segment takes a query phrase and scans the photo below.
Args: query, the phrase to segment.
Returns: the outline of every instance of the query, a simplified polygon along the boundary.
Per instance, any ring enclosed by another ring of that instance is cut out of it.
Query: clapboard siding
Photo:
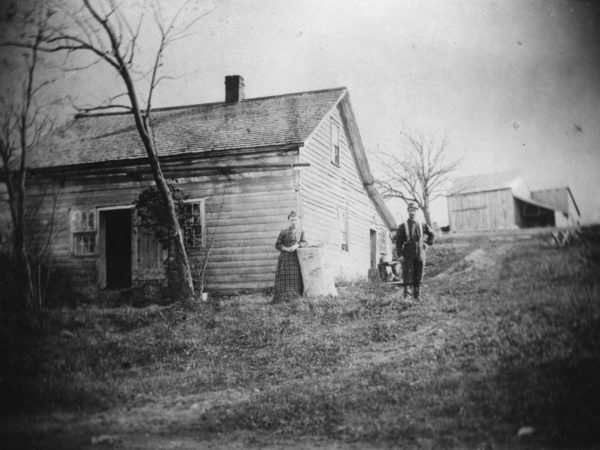
[[[235,289],[254,289],[264,287],[273,281],[274,270],[278,254],[274,246],[278,233],[285,226],[287,211],[296,208],[296,195],[294,189],[294,170],[283,170],[275,172],[227,176],[196,177],[190,181],[180,179],[178,186],[192,198],[204,198],[207,224],[207,243],[211,248],[211,253],[206,271],[207,289],[218,290],[230,290],[232,278],[236,280]],[[190,257],[194,258],[193,250]]]
[[[510,189],[497,190],[449,196],[448,203],[450,226],[452,230],[482,230],[515,228],[518,224],[519,218],[512,193]]]
[[[287,212],[296,207],[296,197],[293,187],[294,173],[291,169],[257,177],[254,173],[243,180],[237,176],[235,181],[240,189],[230,189],[230,185],[218,186],[214,183],[190,183],[190,191],[199,198],[206,197],[207,239],[212,247],[212,251],[206,275],[208,289],[226,289],[232,275],[245,282],[236,284],[238,288],[250,289],[261,287],[255,278],[247,275],[257,275],[260,281],[273,280],[273,273],[277,256],[274,244],[280,229],[285,225]],[[220,194],[225,186],[225,196]]]
[[[212,248],[207,272],[208,288],[227,288],[234,286],[238,289],[252,289],[272,285],[278,253],[274,246],[278,233],[286,224],[286,216],[289,211],[297,208],[297,196],[294,189],[295,171],[291,169],[218,175],[205,175],[176,179],[176,185],[189,199],[204,199],[208,241]],[[98,285],[98,255],[75,256],[71,254],[70,211],[76,209],[90,210],[132,205],[144,188],[152,185],[152,181],[137,181],[107,176],[103,177],[64,180],[62,185],[57,181],[42,180],[38,185],[33,184],[29,192],[31,204],[42,203],[38,216],[38,226],[43,228],[50,219],[54,221],[54,237],[51,241],[49,251],[54,256],[56,269],[68,271],[75,286]],[[297,152],[288,151],[279,155],[267,155],[263,158],[221,159],[220,164],[283,164],[297,163]],[[189,258],[194,259],[199,253],[191,249]],[[51,192],[56,193],[56,201],[52,200]]]
[[[363,187],[348,141],[345,128],[338,109],[334,108],[330,115],[324,119],[313,133],[300,153],[300,162],[309,162],[311,168],[300,172],[302,191],[302,207],[303,225],[309,243],[326,246],[337,267],[337,277],[345,279],[358,279],[366,277],[370,266],[370,229],[379,230],[383,228],[383,223]],[[330,143],[330,124],[331,116],[340,127],[340,156],[339,167],[331,162]],[[349,251],[341,251],[341,233],[339,228],[338,213],[339,208],[347,209]]]

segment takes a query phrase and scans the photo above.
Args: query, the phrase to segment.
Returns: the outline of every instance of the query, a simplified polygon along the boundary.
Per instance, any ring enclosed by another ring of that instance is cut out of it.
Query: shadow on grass
[[[504,366],[495,377],[490,394],[494,396],[499,407],[499,419],[513,425],[516,431],[523,426],[533,426],[536,430],[536,440],[549,445],[589,446],[600,442],[600,370],[600,357],[572,359],[566,359],[540,364],[524,364],[519,367]]]

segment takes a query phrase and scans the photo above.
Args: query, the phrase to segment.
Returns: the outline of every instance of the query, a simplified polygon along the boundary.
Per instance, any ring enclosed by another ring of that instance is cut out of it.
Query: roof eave
[[[359,176],[368,195],[375,207],[387,226],[389,230],[395,230],[397,227],[395,220],[374,185],[375,181],[370,169],[366,154],[351,105],[347,90],[336,106],[340,108],[342,120],[347,131],[350,143],[350,147]]]
[[[568,187],[566,188],[573,202],[573,204],[579,217],[581,217],[581,214],[577,204],[570,188]]]
[[[546,204],[540,202],[530,198],[526,198],[513,194],[514,198],[529,204],[542,208],[553,211],[561,211],[558,209],[554,206]]]
[[[163,164],[168,164],[172,162],[178,162],[197,159],[212,158],[216,156],[224,156],[231,153],[236,155],[243,154],[256,154],[267,153],[277,151],[291,151],[296,150],[304,144],[301,142],[267,146],[217,149],[205,152],[188,152],[171,155],[159,156],[159,161]],[[29,169],[32,174],[40,175],[57,173],[66,174],[87,171],[91,171],[103,168],[114,168],[116,169],[144,164],[148,164],[148,160],[146,156],[141,157],[124,159],[116,159],[104,161],[63,165],[39,167],[34,167]]]

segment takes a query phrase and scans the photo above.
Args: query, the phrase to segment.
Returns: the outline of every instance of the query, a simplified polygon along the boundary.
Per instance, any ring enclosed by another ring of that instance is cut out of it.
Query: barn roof
[[[520,172],[516,170],[508,171],[460,177],[455,179],[453,185],[449,191],[449,195],[456,195],[479,192],[508,189],[512,188],[521,178]]]
[[[322,119],[339,101],[347,91],[345,87],[250,99],[234,103],[224,102],[157,109],[152,110],[152,118],[158,151],[160,157],[208,152],[214,150],[222,150],[296,144],[301,144],[317,126]],[[73,122],[61,129],[29,156],[29,167],[35,169],[145,158],[146,154],[136,130],[132,115],[128,113],[79,114]]]
[[[569,204],[569,196],[572,201],[578,216],[581,216],[579,209],[572,193],[569,187],[563,187],[559,188],[549,189],[533,191],[531,192],[533,199],[545,204],[550,205],[556,210],[570,215]]]

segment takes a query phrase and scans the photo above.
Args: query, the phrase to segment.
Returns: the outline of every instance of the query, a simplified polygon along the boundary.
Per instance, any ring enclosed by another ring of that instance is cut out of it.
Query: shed
[[[468,230],[488,230],[573,225],[574,212],[580,214],[570,190],[559,190],[531,191],[519,171],[508,171],[460,177],[455,180],[447,196],[450,229],[455,231]],[[569,219],[565,219],[565,213]]]

